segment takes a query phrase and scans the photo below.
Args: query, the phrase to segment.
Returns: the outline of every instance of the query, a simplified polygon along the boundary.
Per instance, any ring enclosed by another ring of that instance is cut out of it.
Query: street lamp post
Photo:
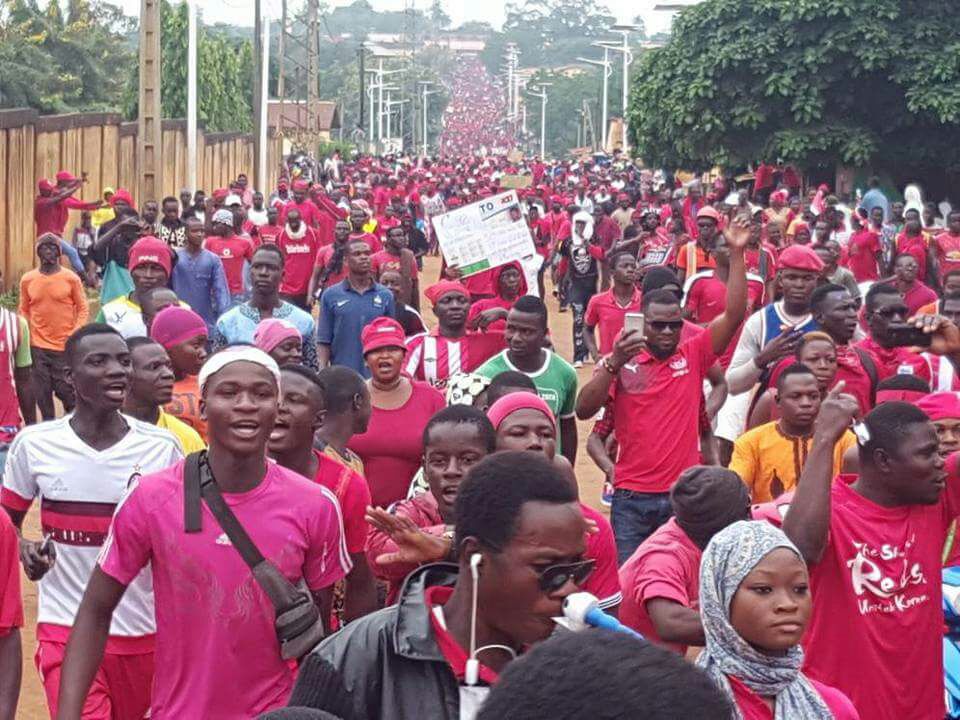
[[[609,52],[610,48],[599,43],[593,43],[604,50],[604,55],[603,60],[596,60],[578,57],[577,60],[584,63],[601,67],[603,69],[602,100],[601,120],[602,124],[601,141],[603,151],[606,151],[608,136],[608,83],[611,72],[611,63],[609,57]]]
[[[633,61],[634,57],[629,45],[628,37],[630,33],[637,30],[637,26],[624,24],[622,25],[615,25],[610,29],[622,35],[622,43],[615,45],[611,43],[600,43],[612,51],[621,53],[623,58],[622,105],[622,149],[625,154],[629,152],[628,129],[629,83],[629,68]]]
[[[439,91],[427,89],[433,84],[428,81],[420,81],[418,84],[422,86],[422,151],[423,157],[427,157],[428,153],[428,99],[429,95],[437,93]]]
[[[545,112],[547,101],[547,89],[545,89],[553,83],[540,82],[539,85],[540,92],[528,91],[528,94],[541,99],[541,129],[540,156],[542,160],[546,158],[545,149],[545,124],[546,116]]]

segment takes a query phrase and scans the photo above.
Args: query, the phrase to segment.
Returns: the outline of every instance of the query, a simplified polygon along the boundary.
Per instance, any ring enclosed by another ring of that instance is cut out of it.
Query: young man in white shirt
[[[119,332],[104,323],[84,326],[72,334],[65,344],[66,376],[77,394],[76,410],[65,417],[25,428],[17,436],[9,449],[3,478],[2,505],[20,530],[33,500],[40,497],[43,541],[21,540],[21,557],[28,578],[39,582],[37,665],[43,682],[51,717],[57,714],[60,674],[66,647],[82,597],[108,531],[115,508],[132,480],[171,465],[183,457],[180,444],[169,432],[119,413],[130,384],[131,364],[129,349]],[[146,571],[132,581],[110,625],[105,657],[97,670],[95,684],[83,708],[82,718],[112,717],[121,720],[142,718],[149,707],[153,674],[154,608],[152,584]]]

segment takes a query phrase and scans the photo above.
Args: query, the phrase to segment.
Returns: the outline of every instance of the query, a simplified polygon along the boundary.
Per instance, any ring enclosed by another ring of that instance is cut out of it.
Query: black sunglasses
[[[890,305],[875,310],[875,314],[885,318],[890,318],[896,315],[907,316],[909,312],[909,308],[904,305],[900,306],[894,305]]]
[[[649,326],[654,330],[658,332],[663,332],[669,329],[678,332],[682,329],[683,325],[682,319],[677,321],[648,321]]]
[[[595,568],[596,562],[593,558],[576,563],[552,565],[537,573],[539,580],[539,586],[541,590],[548,594],[556,593],[570,581],[579,586],[588,578]]]

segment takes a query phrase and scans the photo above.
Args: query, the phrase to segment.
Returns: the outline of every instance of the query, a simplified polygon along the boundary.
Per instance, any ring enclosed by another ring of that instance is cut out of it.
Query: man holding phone
[[[747,283],[743,252],[750,237],[749,223],[738,218],[725,233],[731,262],[724,311],[707,326],[707,331],[680,342],[683,321],[679,299],[671,291],[659,290],[643,294],[644,332],[624,328],[614,345],[613,351],[598,364],[595,374],[577,396],[576,415],[585,421],[610,401],[621,449],[614,473],[615,489],[611,513],[620,563],[624,562],[648,536],[670,517],[669,490],[683,470],[700,462],[699,435],[699,412],[704,378],[739,329],[747,307]]]
[[[867,338],[854,345],[870,354],[875,361],[880,381],[897,374],[913,374],[929,383],[931,379],[930,367],[922,355],[911,348],[929,345],[906,321],[911,315],[910,310],[897,288],[891,284],[877,283],[867,292],[865,302],[865,313],[869,334]]]

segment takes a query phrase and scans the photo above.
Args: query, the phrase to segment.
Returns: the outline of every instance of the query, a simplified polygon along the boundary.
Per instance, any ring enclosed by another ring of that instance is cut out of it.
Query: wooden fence
[[[123,122],[117,113],[90,113],[44,116],[27,109],[0,110],[0,269],[7,289],[12,289],[19,276],[36,264],[34,249],[35,231],[33,209],[38,181],[43,178],[53,179],[58,170],[66,170],[77,176],[86,171],[88,182],[73,196],[86,201],[97,200],[105,186],[128,188],[139,206],[144,200],[161,198],[167,195],[178,196],[180,189],[187,185],[186,120],[164,120],[161,159],[162,195],[157,198],[136,197],[138,178],[136,146],[137,122]],[[240,174],[246,173],[254,185],[254,137],[245,133],[209,133],[199,130],[197,140],[197,187],[207,191],[226,186]],[[267,154],[268,182],[270,188],[275,186],[281,159],[281,141],[271,131]],[[72,211],[65,234],[69,236],[80,215]]]

